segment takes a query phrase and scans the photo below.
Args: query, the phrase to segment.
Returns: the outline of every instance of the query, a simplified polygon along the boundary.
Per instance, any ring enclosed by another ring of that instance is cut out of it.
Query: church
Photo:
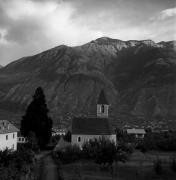
[[[104,92],[103,89],[100,93],[97,103],[97,116],[95,117],[75,117],[72,121],[72,135],[71,139],[72,145],[77,144],[80,148],[87,140],[88,142],[91,138],[92,139],[103,137],[110,140],[115,142],[116,144],[116,137],[115,133],[112,132],[108,117],[109,105]]]

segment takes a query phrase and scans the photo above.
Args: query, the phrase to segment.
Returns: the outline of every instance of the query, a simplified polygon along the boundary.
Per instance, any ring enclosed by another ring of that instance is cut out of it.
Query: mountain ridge
[[[110,116],[113,126],[122,126],[127,124],[148,125],[156,124],[161,121],[168,126],[168,120],[175,122],[176,116],[174,109],[176,106],[175,94],[176,96],[175,85],[176,81],[175,77],[176,73],[176,54],[174,48],[175,41],[167,42],[162,42],[156,43],[150,40],[136,41],[137,40],[124,41],[103,37],[80,46],[71,47],[63,45],[58,46],[35,55],[22,58],[18,61],[13,62],[4,67],[0,71],[0,96],[2,100],[0,103],[0,110],[11,112],[13,111],[24,113],[24,110],[31,100],[32,95],[37,86],[41,86],[44,88],[51,113],[55,123],[70,126],[71,117],[75,115],[87,115],[96,114],[96,101],[100,91],[104,88],[111,105],[110,112]]]
[[[128,40],[124,41],[119,39],[115,39],[107,37],[100,37],[102,38],[98,38],[82,45],[76,46],[70,46],[62,44],[63,45],[56,46],[50,49],[45,50],[36,54],[30,56],[26,56],[18,59],[10,63],[5,66],[0,65],[1,67],[5,67],[12,63],[15,63],[17,61],[22,60],[26,58],[32,57],[37,55],[42,54],[51,50],[59,49],[63,47],[64,48],[75,48],[88,45],[95,42],[95,43],[102,42],[104,39],[104,42],[110,41],[109,42],[113,41],[116,42],[121,42],[129,44],[130,43],[140,43],[138,44],[142,43],[148,45],[146,44],[152,45],[150,44],[157,46],[158,44],[158,47],[163,47],[165,44],[165,46],[169,44],[170,45],[174,47],[176,44],[176,40],[170,41],[161,41],[157,43],[156,43],[152,40],[151,39],[139,40]]]

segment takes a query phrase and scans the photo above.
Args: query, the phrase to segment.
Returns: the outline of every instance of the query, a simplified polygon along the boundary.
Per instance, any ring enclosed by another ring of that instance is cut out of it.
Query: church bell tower
[[[98,100],[97,105],[97,117],[104,118],[108,118],[108,115],[109,105],[105,95],[104,90],[101,90]]]

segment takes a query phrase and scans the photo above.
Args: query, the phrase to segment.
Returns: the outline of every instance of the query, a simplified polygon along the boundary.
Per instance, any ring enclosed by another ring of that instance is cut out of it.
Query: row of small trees
[[[126,142],[133,143],[136,147],[136,148],[140,149],[144,152],[150,150],[154,150],[171,151],[176,151],[176,131],[162,132],[155,132],[147,131],[143,139],[137,139],[133,136],[128,135],[125,131],[122,130],[117,128],[115,131],[116,131],[117,138],[119,142]]]
[[[174,131],[172,132],[168,132],[154,133],[150,132],[146,133],[146,134],[144,138],[141,142],[138,143],[138,148],[145,152],[145,151],[150,150],[154,150],[171,151],[176,151],[176,132]]]
[[[107,139],[103,138],[98,138],[100,139],[93,139],[87,142],[83,145],[81,149],[77,146],[75,145],[71,145],[59,150],[53,153],[54,157],[54,158],[63,163],[71,163],[84,159],[90,160],[95,162],[95,163],[100,165],[100,167],[112,167],[112,164],[119,161],[124,162],[128,159],[129,155],[132,153],[133,149],[130,145],[124,144],[123,144],[116,146],[115,143]]]

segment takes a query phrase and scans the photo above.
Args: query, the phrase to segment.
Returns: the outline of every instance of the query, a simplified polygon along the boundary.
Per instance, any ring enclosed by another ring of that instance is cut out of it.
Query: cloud
[[[101,31],[94,30],[86,25],[82,25],[74,19],[72,17],[76,10],[72,4],[68,2],[58,1],[42,1],[20,0],[12,0],[4,1],[0,0],[1,5],[0,12],[2,15],[0,18],[0,29],[4,29],[0,31],[1,36],[0,41],[0,63],[4,64],[10,61],[23,56],[31,55],[50,48],[54,46],[58,46],[59,44],[76,45],[92,40],[103,35]],[[11,55],[9,55],[8,51],[11,51]],[[8,54],[5,56],[6,52]],[[8,61],[5,59],[8,58]]]
[[[174,28],[173,28],[175,13],[175,8],[171,8],[175,2],[174,0],[170,0],[166,2],[166,0],[147,0],[143,1],[139,0],[64,0],[0,0],[0,64],[6,64],[11,61],[22,57],[23,56],[32,55],[61,44],[65,44],[71,46],[80,45],[102,36],[108,36],[114,38],[125,40],[134,39],[146,39],[150,38],[156,41],[165,40],[170,40],[174,38]]]
[[[172,8],[171,8],[163,10],[162,11],[158,13],[154,16],[149,19],[153,20],[165,20],[169,18],[173,18],[172,17],[176,18],[176,7]]]
[[[6,33],[7,35],[7,31],[4,29],[0,29],[0,44],[6,44],[7,42],[5,39]]]
[[[155,16],[151,17],[148,23],[150,26],[150,30],[153,37],[159,39],[157,40],[161,40],[161,36],[163,41],[164,39],[165,41],[170,40],[176,40],[176,7],[173,8],[165,9],[157,13]]]
[[[169,17],[176,16],[176,7],[174,8],[172,8],[164,10],[160,13],[161,15],[161,19],[165,19]]]

